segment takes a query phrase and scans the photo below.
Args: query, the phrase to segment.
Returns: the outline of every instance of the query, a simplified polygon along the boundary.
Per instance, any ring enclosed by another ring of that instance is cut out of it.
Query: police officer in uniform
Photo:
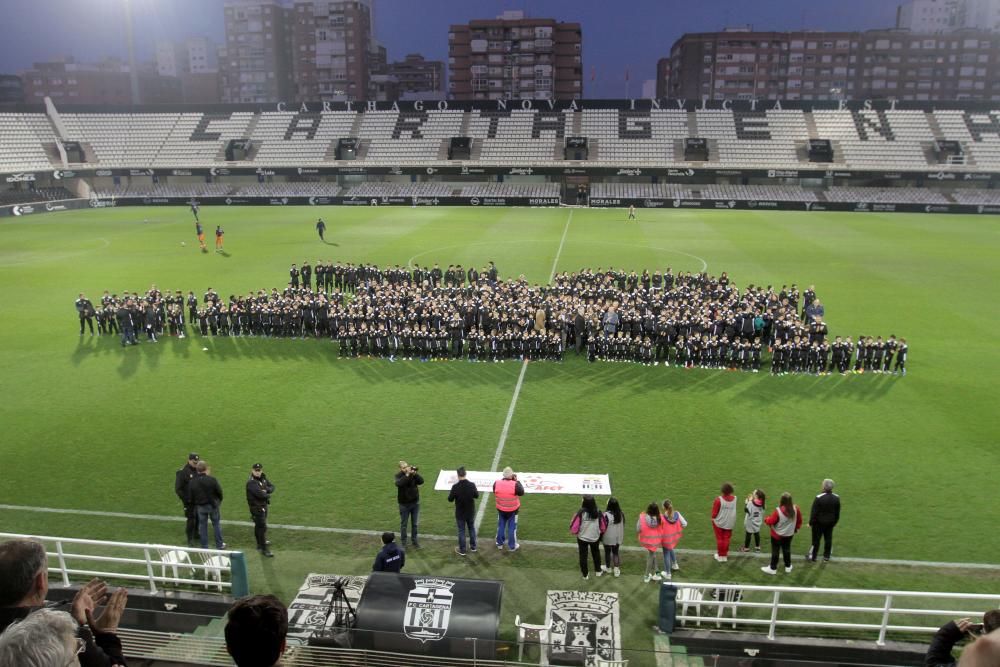
[[[190,480],[197,475],[196,467],[200,456],[196,453],[190,453],[186,464],[176,472],[175,481],[175,493],[181,501],[186,519],[186,531],[187,543],[189,547],[198,547],[199,533],[196,513],[194,506],[190,501],[188,487]]]
[[[275,487],[267,478],[263,471],[261,463],[255,463],[252,467],[251,474],[246,485],[246,496],[250,512],[254,525],[254,532],[258,550],[264,557],[273,557],[273,553],[268,548],[269,542],[266,538],[267,527],[266,523],[270,498],[274,491]]]

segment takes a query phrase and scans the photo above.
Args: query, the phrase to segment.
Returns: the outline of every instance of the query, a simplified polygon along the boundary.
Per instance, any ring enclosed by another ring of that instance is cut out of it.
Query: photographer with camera
[[[246,485],[246,496],[250,512],[254,525],[254,532],[258,551],[265,557],[273,557],[273,553],[267,548],[270,543],[266,538],[267,530],[267,517],[270,500],[275,488],[263,472],[261,463],[255,463],[252,467],[251,474]]]
[[[400,545],[405,548],[407,544],[407,522],[410,521],[412,528],[412,544],[413,548],[419,549],[418,534],[419,512],[419,486],[423,484],[424,480],[418,472],[418,467],[409,465],[406,461],[399,461],[399,470],[395,476],[395,484],[397,488],[397,498],[400,516]]]
[[[972,622],[969,618],[963,618],[948,622],[937,631],[932,639],[924,660],[924,667],[944,667],[956,665],[956,661],[952,655],[952,650],[957,643],[964,639],[970,639],[975,640],[981,636],[986,635],[1000,628],[1000,608],[986,612],[983,617],[982,623],[977,624]]]

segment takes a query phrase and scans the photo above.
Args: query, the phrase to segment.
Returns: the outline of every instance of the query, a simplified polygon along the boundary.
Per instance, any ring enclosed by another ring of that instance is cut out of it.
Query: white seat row
[[[560,197],[560,187],[558,183],[521,184],[501,183],[487,183],[461,187],[460,195],[464,197]]]

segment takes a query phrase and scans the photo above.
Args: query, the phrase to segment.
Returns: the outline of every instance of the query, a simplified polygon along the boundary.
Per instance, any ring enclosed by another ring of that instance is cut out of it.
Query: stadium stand
[[[795,167],[800,161],[797,154],[796,141],[805,142],[810,138],[802,110],[746,112],[737,115],[727,110],[699,110],[695,112],[698,136],[715,141],[717,147],[714,161],[711,149],[709,162],[716,162],[728,166],[750,164],[761,166]],[[767,150],[760,150],[761,142],[767,142]]]
[[[233,185],[218,183],[202,183],[187,185],[162,185],[158,184],[121,186],[95,189],[97,197],[122,197],[127,196],[150,197],[201,197],[224,196],[232,194]]]
[[[377,196],[412,197],[417,196],[421,197],[434,196],[451,196],[453,189],[450,185],[438,183],[423,183],[405,184],[383,183],[374,182],[361,184],[351,187],[345,192],[345,196],[362,196],[366,197]]]
[[[744,185],[699,185],[662,184],[601,183],[592,185],[591,196],[605,198],[640,199],[705,199],[728,200],[817,201],[816,192],[796,186]]]
[[[237,187],[231,194],[245,196],[279,197],[284,196],[323,196],[332,197],[340,194],[341,189],[336,183],[318,182],[290,182],[286,183],[261,183]]]
[[[0,205],[4,205],[69,199],[73,197],[72,193],[64,188],[58,187],[44,187],[28,190],[16,190],[0,191]]]
[[[946,204],[951,203],[943,194],[937,191],[921,188],[908,188],[904,187],[892,188],[857,187],[831,187],[824,192],[827,201],[838,202],[900,203],[939,204]]]
[[[261,113],[249,138],[257,149],[255,160],[264,163],[279,165],[292,165],[317,163],[330,159],[331,146],[340,138],[348,136],[356,118],[356,112],[341,111],[322,114],[299,114],[292,112],[281,112]]]
[[[28,171],[36,169],[51,169],[53,166],[46,153],[42,143],[55,142],[55,136],[44,114],[15,114],[1,113],[0,118],[0,171],[14,170],[19,171]]]
[[[678,184],[662,183],[596,183],[591,185],[591,196],[602,198],[619,198],[623,199],[638,198],[663,199],[686,198],[694,198],[693,190],[690,186]]]
[[[525,184],[488,183],[462,187],[459,196],[468,197],[559,197],[559,185],[555,183]]]
[[[961,204],[978,205],[987,205],[991,206],[1000,205],[1000,190],[982,190],[960,189],[952,192],[951,195],[956,202]]]
[[[480,160],[486,162],[523,164],[534,161],[547,162],[556,162],[566,136],[572,134],[572,114],[567,112],[541,112],[533,110],[515,110],[508,112],[470,111],[468,135],[481,144]]]
[[[652,162],[675,163],[675,142],[689,136],[687,112],[679,111],[656,110],[649,112],[633,112],[609,109],[605,110],[584,110],[581,114],[581,134],[591,139],[591,161],[605,163],[621,163],[636,164]]]
[[[836,168],[917,170],[942,166],[932,153],[935,139],[959,141],[962,159],[950,161],[945,165],[1000,170],[1000,111],[977,112],[960,109],[914,110],[835,109],[734,111],[729,109],[667,110],[628,110],[609,106],[578,111],[534,109],[492,110],[397,110],[309,112],[61,113],[67,140],[82,142],[93,166],[184,167],[225,164],[225,145],[231,139],[249,139],[253,149],[245,161],[230,164],[277,165],[333,163],[335,144],[340,138],[357,137],[363,143],[357,159],[369,164],[447,164],[447,143],[451,137],[468,136],[473,140],[471,161],[489,164],[560,164],[566,137],[585,136],[591,144],[588,162],[595,165],[756,167],[791,168],[808,164],[806,145],[809,139],[828,139],[833,145]],[[0,170],[51,169],[54,152],[42,145],[57,142],[50,121],[44,114],[0,114]],[[707,161],[685,162],[683,139],[700,136],[710,142]]]
[[[369,162],[386,163],[405,163],[435,161],[440,160],[444,140],[460,134],[464,112],[446,110],[415,112],[376,111],[363,114],[358,137],[369,142],[364,159]]]
[[[817,195],[814,191],[795,186],[749,185],[744,186],[730,185],[712,185],[701,187],[698,192],[701,199],[767,200],[780,201],[818,201]]]

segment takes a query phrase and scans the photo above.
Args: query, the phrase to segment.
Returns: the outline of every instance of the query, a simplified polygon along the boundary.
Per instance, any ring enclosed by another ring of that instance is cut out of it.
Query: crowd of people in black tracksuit
[[[749,285],[740,291],[725,274],[660,271],[627,272],[610,268],[557,274],[550,285],[531,284],[522,276],[501,281],[494,263],[479,269],[460,266],[405,267],[320,261],[291,266],[286,286],[224,298],[210,287],[200,298],[191,291],[162,292],[154,285],[142,295],[135,292],[118,295],[105,292],[97,309],[82,293],[77,301],[81,332],[96,319],[99,334],[121,334],[123,345],[136,343],[140,335],[153,342],[166,333],[183,338],[189,326],[203,336],[245,336],[291,338],[321,337],[338,341],[340,357],[374,356],[395,359],[492,361],[517,360],[561,360],[569,347],[588,360],[759,372],[769,353],[771,374],[906,373],[907,342],[894,336],[829,337],[823,306],[813,287]]]

